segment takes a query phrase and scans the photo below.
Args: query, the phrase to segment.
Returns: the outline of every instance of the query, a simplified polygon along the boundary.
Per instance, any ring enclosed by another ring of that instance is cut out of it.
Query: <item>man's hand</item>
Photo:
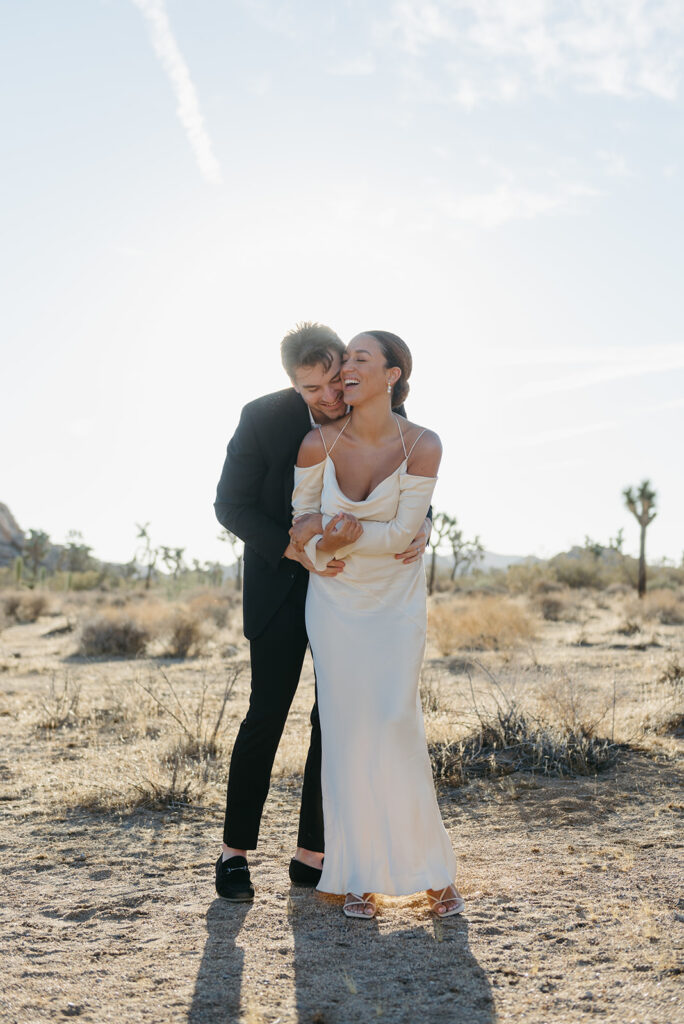
[[[409,547],[404,552],[394,555],[395,559],[401,560],[405,564],[410,564],[422,558],[425,552],[431,530],[432,524],[430,520],[426,518],[425,522]]]
[[[363,527],[357,518],[349,513],[339,512],[333,517],[325,528],[322,537],[317,543],[317,548],[324,552],[333,552],[357,540],[363,532]]]
[[[343,571],[346,563],[342,560],[332,559],[327,564],[325,570],[320,571],[316,571],[317,576],[332,577],[336,576]]]
[[[283,557],[300,563],[308,571],[313,574],[326,577],[333,577],[342,572],[345,566],[345,562],[341,560],[331,559],[327,564],[324,570],[316,570],[313,564],[305,553],[296,550],[291,542],[284,552]]]
[[[306,544],[313,536],[323,533],[322,516],[320,513],[308,513],[298,518],[289,531],[291,542],[295,549],[299,551],[303,551]]]

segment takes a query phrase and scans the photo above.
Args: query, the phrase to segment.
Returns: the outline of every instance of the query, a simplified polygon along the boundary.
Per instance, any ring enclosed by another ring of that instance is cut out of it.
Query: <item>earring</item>
[[[388,381],[387,384],[387,392],[389,395],[392,391],[392,385],[390,381]]]

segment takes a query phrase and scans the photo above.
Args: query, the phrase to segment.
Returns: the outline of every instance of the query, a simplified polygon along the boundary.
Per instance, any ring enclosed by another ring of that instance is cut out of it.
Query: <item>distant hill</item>
[[[471,571],[480,570],[480,571],[505,570],[511,565],[522,564],[533,564],[542,560],[534,556],[508,555],[485,551],[483,557]],[[440,573],[450,572],[453,562],[452,556],[437,554],[437,568]],[[431,553],[428,549],[425,556],[426,564],[430,563]]]

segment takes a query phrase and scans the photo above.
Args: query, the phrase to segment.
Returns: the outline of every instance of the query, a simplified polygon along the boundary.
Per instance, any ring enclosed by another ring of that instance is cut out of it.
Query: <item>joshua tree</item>
[[[60,563],[67,572],[74,572],[85,571],[93,567],[94,561],[91,555],[92,548],[83,542],[83,536],[81,532],[76,530],[70,530],[67,534],[67,542],[61,554]]]
[[[451,576],[452,581],[456,579],[457,574],[464,575],[472,566],[477,564],[483,557],[484,550],[478,534],[472,541],[463,540],[463,531],[454,524],[448,535],[448,539],[451,545],[453,561]]]
[[[173,548],[165,546],[161,546],[160,550],[162,559],[166,567],[171,571],[173,580],[176,580],[179,574],[184,568],[183,557],[185,548]]]
[[[48,534],[42,531],[31,529],[28,537],[24,540],[23,551],[24,559],[32,574],[34,585],[38,578],[40,565],[48,553],[50,548],[50,540]]]
[[[640,545],[638,579],[638,594],[641,599],[644,595],[646,590],[646,565],[645,550],[646,530],[657,514],[655,507],[656,493],[651,487],[650,481],[646,479],[641,484],[636,493],[631,486],[622,491],[627,509],[635,516],[640,526]]]
[[[144,524],[135,523],[138,530],[137,539],[143,543],[140,552],[140,559],[147,570],[145,580],[145,590],[149,589],[151,579],[159,553],[159,549],[152,546],[151,539],[149,532],[149,522]]]
[[[432,529],[429,540],[429,544],[432,550],[431,554],[430,569],[428,585],[428,591],[431,595],[434,589],[436,569],[436,560],[437,550],[444,540],[448,538],[451,531],[455,529],[457,524],[457,520],[445,513],[436,513],[433,518]]]
[[[218,539],[225,542],[228,542],[231,546],[236,565],[236,589],[240,590],[242,583],[242,569],[244,549],[243,542],[235,534],[228,530],[224,529],[221,534],[218,535]]]

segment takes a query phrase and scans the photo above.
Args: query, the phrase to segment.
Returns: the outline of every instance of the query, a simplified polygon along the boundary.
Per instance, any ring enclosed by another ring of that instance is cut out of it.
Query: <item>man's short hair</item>
[[[281,343],[281,356],[283,367],[290,378],[294,379],[295,373],[298,367],[322,364],[327,372],[333,361],[333,352],[343,356],[345,347],[338,335],[329,327],[315,322],[301,322],[285,335]]]

